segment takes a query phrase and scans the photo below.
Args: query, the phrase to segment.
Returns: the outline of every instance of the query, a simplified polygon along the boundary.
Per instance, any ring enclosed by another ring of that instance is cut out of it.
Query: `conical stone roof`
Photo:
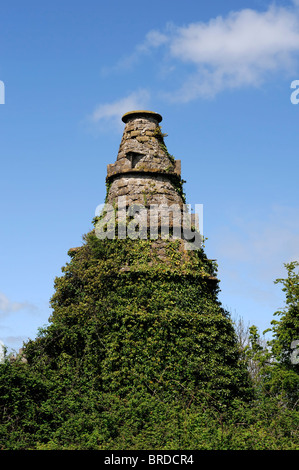
[[[181,189],[181,160],[176,160],[168,153],[159,124],[162,120],[161,114],[149,111],[132,111],[125,114],[122,118],[125,126],[118,153],[116,163],[108,165],[106,179],[109,190],[107,197],[107,202],[113,204],[118,196],[126,196],[128,204],[142,204],[146,206],[153,204],[178,204],[182,206],[184,202]]]

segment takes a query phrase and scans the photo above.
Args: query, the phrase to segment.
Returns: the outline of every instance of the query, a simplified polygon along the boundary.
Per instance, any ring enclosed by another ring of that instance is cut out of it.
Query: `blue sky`
[[[123,129],[121,114],[134,109],[146,109],[159,112],[163,117],[162,126],[169,152],[182,161],[182,175],[189,205],[203,204],[207,256],[218,261],[222,303],[234,317],[242,317],[245,324],[256,324],[261,331],[269,327],[275,311],[284,306],[284,297],[274,280],[285,275],[284,263],[299,258],[299,216],[298,193],[299,105],[291,103],[291,83],[299,78],[299,1],[217,1],[209,2],[166,0],[147,3],[135,1],[53,0],[49,2],[12,0],[1,2],[0,21],[0,80],[5,84],[5,104],[0,104],[1,214],[0,249],[0,340],[10,348],[18,350],[27,339],[35,337],[39,327],[47,324],[50,313],[49,300],[53,292],[54,279],[68,260],[67,250],[82,243],[82,235],[90,230],[96,207],[104,201],[106,165],[115,161]]]

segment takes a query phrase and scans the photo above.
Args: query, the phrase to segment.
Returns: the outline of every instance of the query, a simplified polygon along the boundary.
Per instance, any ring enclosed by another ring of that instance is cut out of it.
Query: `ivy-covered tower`
[[[116,420],[120,409],[129,415],[126,419],[132,422],[135,409],[142,410],[142,421],[151,422],[151,413],[172,413],[180,408],[183,414],[192,402],[195,406],[207,400],[220,409],[235,397],[248,398],[251,389],[246,367],[240,356],[235,331],[229,315],[222,307],[218,298],[217,264],[208,259],[203,249],[187,250],[183,239],[161,238],[132,239],[119,237],[99,239],[95,228],[100,221],[96,217],[94,229],[84,235],[82,246],[69,250],[70,260],[62,269],[62,276],[55,278],[55,292],[51,300],[52,312],[49,325],[39,337],[26,345],[25,352],[29,367],[40,368],[44,376],[63,378],[73,385],[68,392],[78,391],[78,397],[91,396],[91,402],[105,403],[100,411],[91,411],[105,417],[103,426],[108,426],[107,413]],[[179,163],[168,153],[160,127],[161,115],[147,111],[134,111],[123,115],[125,127],[116,162],[108,166],[106,201],[113,206],[118,196],[127,196],[129,204],[177,204],[181,207],[184,203]]]
[[[181,253],[182,261],[186,261],[186,247],[193,250],[194,246],[185,244],[183,240],[193,240],[193,244],[200,247],[202,239],[202,234],[192,232],[198,224],[196,224],[196,215],[189,213],[186,204],[183,186],[184,181],[181,177],[181,161],[176,159],[168,152],[160,124],[162,116],[156,112],[141,110],[127,112],[122,118],[125,126],[117,157],[116,162],[108,165],[106,181],[107,192],[106,197],[106,204],[110,206],[110,214],[119,216],[116,220],[117,228],[124,219],[120,217],[120,199],[124,201],[125,209],[141,206],[149,211],[146,215],[147,234],[143,233],[142,238],[150,238],[152,254],[150,262],[150,266],[157,256],[165,262],[170,261],[165,252],[165,248],[170,245],[165,241],[165,237],[180,238],[176,245]],[[157,232],[155,237],[150,230],[150,226],[154,219],[154,207],[158,208],[156,215]],[[100,229],[107,222],[107,218],[101,221]],[[216,280],[215,276],[209,276],[210,279]],[[115,228],[113,224],[113,237],[115,233]],[[127,211],[126,216],[133,214]],[[127,265],[123,269],[128,269]],[[124,232],[128,235],[128,231]]]

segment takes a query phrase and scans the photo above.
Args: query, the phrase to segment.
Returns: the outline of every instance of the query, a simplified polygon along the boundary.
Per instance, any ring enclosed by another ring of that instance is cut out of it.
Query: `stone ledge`
[[[107,174],[106,181],[113,177],[120,175],[127,175],[129,172],[135,175],[140,174],[153,174],[157,176],[160,175],[166,176],[168,175],[170,179],[174,176],[179,178],[181,174],[180,169],[181,163],[179,159],[175,164],[174,168],[170,170],[164,170],[160,168],[159,169],[153,168],[144,164],[142,168],[119,168],[119,166],[115,164],[107,164]]]

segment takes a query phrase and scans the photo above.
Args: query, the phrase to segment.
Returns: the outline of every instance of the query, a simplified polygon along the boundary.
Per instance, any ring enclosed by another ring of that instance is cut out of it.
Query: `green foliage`
[[[0,448],[7,449],[207,449],[294,449],[296,445],[296,428],[298,424],[298,413],[274,397],[278,394],[264,382],[258,395],[248,373],[244,354],[240,349],[231,319],[218,300],[218,283],[213,280],[216,274],[216,264],[207,259],[203,250],[183,252],[180,241],[164,241],[165,254],[160,258],[149,240],[98,240],[93,231],[84,236],[84,245],[75,251],[70,251],[70,262],[62,268],[62,275],[55,279],[55,292],[51,300],[52,312],[49,327],[41,329],[36,339],[25,344],[26,364],[19,362],[0,364]],[[258,333],[252,328],[252,347],[248,353],[262,361],[262,348],[258,347]]]
[[[154,135],[157,139],[159,143],[160,147],[165,153],[168,157],[172,165],[176,164],[175,163],[175,158],[169,152],[165,143],[164,138],[168,136],[166,135],[168,134],[162,133],[162,129],[161,126],[157,126],[154,132]],[[175,189],[182,198],[182,199],[185,204],[186,201],[186,195],[183,189],[183,185],[187,182],[181,178],[178,178],[176,174],[174,178],[173,177],[172,183]]]
[[[172,179],[172,184],[177,193],[180,195],[184,203],[186,203],[186,194],[184,191],[183,186],[186,181],[180,178],[176,178],[178,177]]]
[[[279,283],[283,285],[282,291],[286,294],[286,304],[285,309],[275,312],[275,315],[280,317],[280,321],[274,320],[271,322],[273,326],[272,331],[274,338],[271,344],[273,353],[276,359],[286,367],[289,369],[298,371],[298,365],[292,364],[290,358],[292,351],[291,345],[293,341],[299,340],[299,272],[295,271],[299,266],[299,262],[293,262],[285,264],[287,272],[287,278],[283,279],[277,279],[275,283]]]
[[[292,408],[298,408],[299,398],[299,363],[292,361],[292,344],[299,339],[299,274],[295,271],[299,264],[298,262],[285,264],[287,271],[287,279],[277,279],[274,283],[280,283],[284,286],[282,289],[286,296],[286,305],[283,310],[275,312],[274,315],[280,317],[280,321],[274,319],[271,323],[273,326],[263,333],[272,333],[272,339],[268,341],[266,347],[261,346],[260,336],[255,326],[250,327],[250,347],[247,348],[247,357],[255,362],[256,366],[256,372],[253,377],[256,385],[255,390],[261,395],[267,395],[276,397],[285,406]]]

